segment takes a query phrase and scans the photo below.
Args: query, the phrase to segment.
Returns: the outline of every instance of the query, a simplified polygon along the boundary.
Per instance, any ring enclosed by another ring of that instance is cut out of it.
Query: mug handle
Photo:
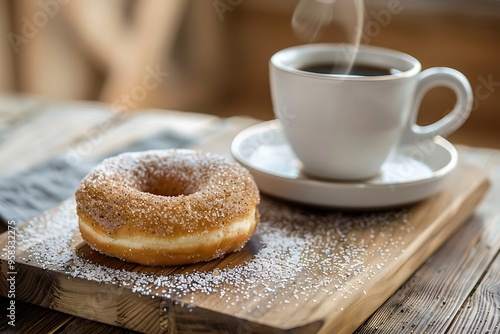
[[[414,144],[425,140],[432,139],[437,135],[446,136],[457,130],[466,120],[471,112],[473,100],[472,90],[469,82],[463,74],[456,70],[444,67],[434,67],[426,70],[420,73],[417,78],[418,81],[415,95],[413,108],[411,112],[408,124],[403,134],[401,144]],[[456,94],[456,103],[452,111],[442,118],[434,123],[424,126],[419,126],[416,121],[422,100],[426,93],[431,89],[437,87],[448,87]]]

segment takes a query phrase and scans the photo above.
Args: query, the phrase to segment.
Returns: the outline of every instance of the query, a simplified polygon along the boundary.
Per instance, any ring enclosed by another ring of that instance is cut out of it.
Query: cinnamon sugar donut
[[[105,160],[87,175],[76,192],[77,211],[80,231],[83,238],[92,248],[111,256],[145,265],[159,266],[185,264],[211,260],[243,247],[254,231],[258,222],[258,212],[256,207],[259,202],[259,195],[257,187],[249,172],[238,164],[217,155],[190,150],[173,149],[122,154]]]

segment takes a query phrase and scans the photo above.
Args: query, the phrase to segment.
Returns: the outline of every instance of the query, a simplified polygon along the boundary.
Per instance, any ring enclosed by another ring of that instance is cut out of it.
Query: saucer
[[[352,182],[323,180],[313,178],[303,173],[301,164],[288,143],[279,120],[274,120],[255,125],[240,132],[232,142],[231,151],[234,158],[251,172],[260,190],[270,195],[292,201],[309,205],[325,207],[351,209],[379,209],[400,206],[422,200],[439,192],[445,185],[448,177],[457,165],[458,155],[454,146],[442,137],[437,136],[434,140],[402,148],[392,153],[382,167],[378,176],[369,180]]]

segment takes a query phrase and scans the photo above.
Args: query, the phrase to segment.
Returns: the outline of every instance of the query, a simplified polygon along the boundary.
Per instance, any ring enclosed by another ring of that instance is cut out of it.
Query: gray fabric
[[[117,151],[96,159],[83,159],[79,161],[70,161],[66,155],[59,155],[30,169],[12,174],[0,176],[0,221],[5,224],[9,220],[15,220],[18,226],[28,219],[37,215],[41,212],[54,206],[73,195],[81,180],[86,174],[104,158],[124,152],[142,151],[152,149],[182,148],[192,143],[193,139],[182,137],[177,134],[169,133],[161,133],[134,143]]]

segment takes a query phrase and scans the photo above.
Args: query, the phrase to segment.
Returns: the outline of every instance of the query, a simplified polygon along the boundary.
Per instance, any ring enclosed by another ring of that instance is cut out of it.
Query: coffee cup
[[[384,48],[369,46],[353,47],[341,44],[307,44],[288,48],[275,53],[270,60],[270,78],[272,99],[275,116],[281,120],[286,138],[302,164],[303,171],[307,174],[318,178],[339,180],[361,180],[375,177],[392,152],[402,145],[416,145],[426,140],[431,140],[437,135],[446,136],[456,130],[465,122],[471,110],[473,97],[470,85],[466,77],[458,71],[444,67],[436,67],[421,71],[421,63],[415,58],[402,52]],[[424,126],[417,125],[416,121],[422,99],[429,90],[436,87],[447,87],[456,94],[456,103],[452,111],[435,123]]]

